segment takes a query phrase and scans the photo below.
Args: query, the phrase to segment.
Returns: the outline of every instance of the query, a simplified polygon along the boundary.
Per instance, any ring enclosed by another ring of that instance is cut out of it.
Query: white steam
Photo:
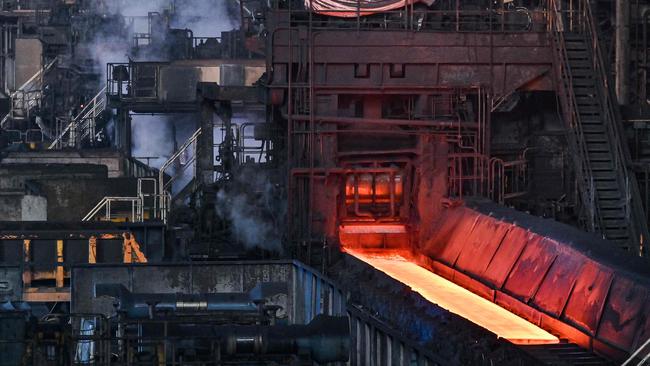
[[[271,252],[282,253],[282,238],[286,208],[286,202],[281,197],[277,189],[266,175],[257,171],[245,171],[236,177],[229,191],[222,189],[217,194],[216,210],[220,217],[229,221],[233,239],[243,244],[246,249],[260,248]]]

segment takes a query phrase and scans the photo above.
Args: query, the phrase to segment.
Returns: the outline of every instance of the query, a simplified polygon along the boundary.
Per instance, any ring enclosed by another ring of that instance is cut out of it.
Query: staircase
[[[17,121],[28,120],[30,116],[30,111],[35,107],[39,106],[42,99],[43,77],[49,70],[53,68],[57,61],[56,58],[44,66],[28,80],[10,95],[11,103],[11,107],[10,111],[0,122],[0,127],[5,128],[8,121],[12,120]]]
[[[609,86],[609,74],[603,62],[588,1],[580,0],[580,14],[572,29],[564,27],[560,13],[552,12],[553,49],[555,54],[555,70],[558,82],[558,93],[568,131],[568,138],[574,160],[576,174],[580,184],[586,226],[589,230],[600,232],[608,239],[618,244],[621,248],[637,252],[648,236],[647,224],[634,174],[628,166],[630,160],[616,103]]]
[[[103,87],[81,111],[69,121],[57,122],[57,130],[56,137],[47,149],[60,149],[64,147],[76,147],[85,142],[95,143],[97,121],[106,107],[106,87]]]

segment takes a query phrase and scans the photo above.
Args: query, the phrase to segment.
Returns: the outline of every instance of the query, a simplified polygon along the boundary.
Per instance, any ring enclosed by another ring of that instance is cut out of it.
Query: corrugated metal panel
[[[427,350],[406,340],[399,334],[380,321],[368,315],[355,306],[348,308],[348,314],[350,318],[351,336],[351,348],[352,352],[349,363],[350,366],[367,366],[372,365],[385,366],[436,365],[447,365],[452,364],[433,354]]]

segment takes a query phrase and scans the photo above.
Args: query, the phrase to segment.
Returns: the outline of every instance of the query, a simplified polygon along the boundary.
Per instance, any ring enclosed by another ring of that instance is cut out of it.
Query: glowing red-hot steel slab
[[[559,343],[559,339],[541,328],[456,284],[441,277],[414,263],[407,260],[404,256],[394,252],[369,252],[347,249],[346,252],[410,287],[431,302],[451,312],[461,316],[511,342],[517,344],[548,344]]]

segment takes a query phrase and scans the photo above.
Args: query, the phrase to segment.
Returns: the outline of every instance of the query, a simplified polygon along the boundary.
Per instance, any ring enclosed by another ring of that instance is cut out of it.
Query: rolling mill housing
[[[0,86],[0,365],[650,365],[650,266],[647,243],[650,196],[648,67],[650,2],[645,0],[303,0],[1,0]]]

